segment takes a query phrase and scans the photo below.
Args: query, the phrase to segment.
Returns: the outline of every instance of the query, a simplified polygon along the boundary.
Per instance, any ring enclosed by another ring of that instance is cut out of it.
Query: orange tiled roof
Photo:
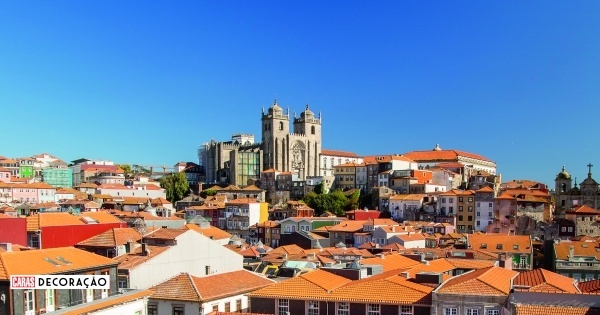
[[[262,288],[275,283],[273,280],[268,279],[261,275],[245,270],[236,271],[218,274],[202,277],[196,277],[186,273],[182,273],[149,289],[155,292],[151,298],[162,300],[184,301],[195,302],[206,302],[215,300],[230,296],[242,294]]]
[[[122,294],[115,296],[96,301],[93,303],[87,303],[76,306],[71,310],[59,313],[65,315],[74,315],[87,314],[122,304],[150,296],[153,292],[149,290],[141,290],[143,291]]]
[[[76,216],[69,213],[63,212],[58,213],[38,213],[27,217],[27,231],[38,231],[41,227],[52,226],[82,225],[86,224],[80,219],[81,218]]]
[[[301,298],[306,299],[310,298],[315,299],[322,299],[325,294],[350,282],[351,280],[320,269],[298,276],[269,286],[249,294],[249,296],[262,297],[278,297]]]
[[[129,240],[130,241],[138,242],[142,237],[135,229],[131,228],[113,228],[83,241],[78,243],[77,245],[82,246],[107,247],[114,247],[126,244]]]
[[[153,232],[148,234],[143,237],[145,239],[152,239],[169,240],[173,240],[180,235],[188,231],[186,230],[188,229],[182,229],[164,228],[160,228],[162,229],[158,229]]]
[[[172,247],[168,246],[160,246],[146,245],[149,252],[148,255],[143,255],[141,246],[135,248],[132,253],[125,254],[114,258],[116,261],[120,262],[118,269],[133,269],[139,265],[159,255],[163,252]]]
[[[492,267],[475,270],[455,277],[442,284],[437,290],[438,293],[464,295],[501,296],[505,296],[509,294],[511,288],[510,285],[511,279],[518,275],[518,272],[494,266]]]
[[[382,257],[378,257],[363,259],[361,260],[361,264],[366,265],[382,265],[383,270],[386,271],[409,268],[421,264],[414,260],[398,254],[391,254],[389,255],[385,255]]]
[[[581,205],[579,206],[572,207],[574,208],[565,212],[569,214],[584,215],[600,215],[600,211],[597,210],[586,205]]]
[[[532,253],[531,237],[528,235],[513,235],[491,234],[468,234],[468,243],[470,248],[475,249],[484,249],[490,252],[499,253]]]
[[[446,258],[447,261],[453,265],[458,269],[481,269],[490,267],[495,266],[496,262],[496,261],[492,260],[470,259],[462,259],[450,258]]]
[[[596,279],[596,280],[587,281],[578,283],[578,287],[582,293],[593,293],[600,294],[600,279]]]
[[[357,154],[350,152],[335,150],[322,149],[321,151],[321,155],[324,156],[330,156],[349,157],[356,158],[360,157]]]
[[[545,292],[568,293],[581,293],[578,288],[574,279],[543,269],[536,269],[521,272],[513,281],[513,286],[523,286],[518,290],[523,290],[531,292]]]
[[[195,224],[187,224],[182,228],[193,230],[202,234],[212,239],[219,240],[232,238],[232,234],[213,226],[209,226],[208,228],[202,228]]]
[[[594,257],[598,260],[600,260],[600,246],[595,242],[562,241],[557,244],[553,244],[555,253],[556,259],[564,260],[568,260],[569,250],[570,246],[573,246],[574,254],[576,256],[590,256]]]
[[[459,156],[470,158],[483,161],[492,162],[492,161],[480,155],[457,150],[431,150],[427,151],[414,151],[406,153],[403,155],[414,160],[418,162],[425,161],[457,161]]]
[[[362,229],[364,224],[364,223],[368,222],[365,220],[348,220],[341,222],[342,223],[330,227],[328,231],[331,232],[354,232],[358,231]]]
[[[565,306],[543,305],[516,304],[515,307],[515,315],[541,315],[539,314],[548,315],[600,315],[600,310],[588,307],[582,306]]]
[[[58,248],[33,250],[6,252],[0,252],[0,279],[4,280],[8,280],[11,275],[28,275],[51,274],[59,274],[73,272],[77,270],[87,269],[105,266],[115,266],[119,263],[115,260],[72,247],[62,247]]]

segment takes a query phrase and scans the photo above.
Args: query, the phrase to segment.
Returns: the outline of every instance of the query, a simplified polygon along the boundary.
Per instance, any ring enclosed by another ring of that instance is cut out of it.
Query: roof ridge
[[[203,300],[202,296],[198,290],[194,281],[190,273],[184,273],[188,276],[188,280],[189,280],[191,285],[194,290],[194,291],[197,295],[199,300],[197,301],[202,302]]]

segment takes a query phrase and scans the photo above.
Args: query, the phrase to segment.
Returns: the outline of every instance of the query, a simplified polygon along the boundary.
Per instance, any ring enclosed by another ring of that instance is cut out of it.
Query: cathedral
[[[557,174],[555,181],[555,187],[556,217],[563,218],[566,210],[570,210],[575,206],[582,205],[586,205],[595,209],[600,209],[600,194],[599,185],[592,177],[592,164],[588,164],[588,171],[587,178],[580,183],[579,188],[575,177],[575,183],[573,187],[572,177],[566,170],[564,165],[561,172]]]
[[[262,136],[263,170],[273,169],[277,171],[289,172],[299,180],[304,180],[309,176],[320,176],[320,158],[322,145],[321,124],[321,113],[318,117],[310,110],[308,104],[302,113],[297,118],[295,111],[293,115],[293,132],[290,132],[290,117],[289,108],[285,112],[275,101],[265,114],[264,107],[262,113]]]

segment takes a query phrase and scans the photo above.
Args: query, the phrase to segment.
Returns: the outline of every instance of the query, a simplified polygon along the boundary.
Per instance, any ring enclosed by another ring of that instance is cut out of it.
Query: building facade
[[[300,180],[304,180],[308,176],[316,176],[320,175],[320,162],[322,141],[321,132],[321,116],[316,117],[307,105],[305,110],[297,118],[295,112],[293,119],[293,131],[290,131],[290,119],[289,110],[284,114],[283,110],[275,101],[265,114],[263,108],[262,119],[262,135],[263,169],[272,169],[283,171],[291,172],[297,176]]]

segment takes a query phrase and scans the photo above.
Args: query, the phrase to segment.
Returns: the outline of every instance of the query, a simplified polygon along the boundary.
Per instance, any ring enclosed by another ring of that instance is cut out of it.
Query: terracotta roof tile
[[[513,235],[491,234],[468,234],[468,243],[470,248],[475,249],[484,249],[487,251],[497,253],[532,253],[531,237],[528,235]]]
[[[111,248],[125,244],[129,241],[138,242],[142,237],[135,229],[131,228],[113,228],[83,241],[78,243],[77,245],[82,246],[107,247],[111,247]]]
[[[272,280],[268,279],[261,275],[245,270],[236,271],[200,277],[193,276],[187,273],[180,274],[166,281],[151,288],[155,292],[151,298],[156,299],[172,300],[196,302],[205,302],[220,299],[224,297],[247,293],[267,286],[276,283]]]
[[[492,161],[480,155],[457,150],[431,150],[427,151],[414,151],[406,153],[403,155],[414,160],[418,162],[425,161],[456,161],[460,155],[461,156],[466,157],[478,160],[491,162]]]
[[[582,293],[593,293],[600,294],[600,279],[596,279],[596,280],[587,281],[578,283],[578,287]]]
[[[377,257],[365,259],[361,259],[361,264],[366,265],[382,265],[384,271],[394,270],[399,269],[405,269],[420,264],[420,263],[414,260],[398,254],[391,254],[389,255],[385,255],[382,257]]]
[[[350,152],[335,150],[322,149],[321,151],[321,155],[324,156],[330,156],[349,157],[356,158],[360,157],[357,154]]]
[[[149,252],[148,255],[143,255],[141,246],[134,249],[132,253],[127,254],[119,256],[113,259],[120,262],[118,269],[133,269],[139,265],[159,255],[165,251],[171,248],[170,246],[160,246],[146,245]]]
[[[187,224],[182,228],[193,230],[202,234],[212,239],[219,240],[232,238],[232,234],[213,226],[210,226],[206,228],[202,228],[195,224]]]
[[[72,247],[63,247],[59,248],[33,250],[6,252],[0,252],[0,259],[2,267],[0,267],[0,279],[7,280],[10,275],[26,275],[49,274],[60,274],[77,270],[86,269],[103,266],[115,266],[119,263],[112,259]]]
[[[519,272],[498,267],[490,267],[472,271],[455,277],[447,281],[438,288],[436,292],[447,294],[480,295],[505,296],[509,294],[510,290],[510,280],[516,276]]]
[[[547,315],[600,315],[600,309],[593,309],[588,307],[568,306],[539,305],[529,305],[519,304],[515,306],[515,315],[538,315],[542,314]]]
[[[595,242],[562,241],[557,244],[553,244],[556,258],[562,260],[567,260],[569,255],[569,250],[572,245],[574,254],[576,256],[589,256],[594,257],[598,260],[600,260],[600,246]]]
[[[116,305],[120,305],[129,302],[140,299],[145,297],[149,297],[153,292],[149,290],[140,290],[142,291],[135,292],[125,293],[110,297],[97,301],[93,303],[87,303],[72,307],[72,310],[68,310],[59,314],[63,315],[76,315],[87,314],[91,313],[112,307]]]
[[[518,289],[532,292],[553,292],[576,293],[580,293],[578,288],[574,279],[562,275],[543,269],[535,269],[521,272],[513,281],[513,286],[523,286]]]

